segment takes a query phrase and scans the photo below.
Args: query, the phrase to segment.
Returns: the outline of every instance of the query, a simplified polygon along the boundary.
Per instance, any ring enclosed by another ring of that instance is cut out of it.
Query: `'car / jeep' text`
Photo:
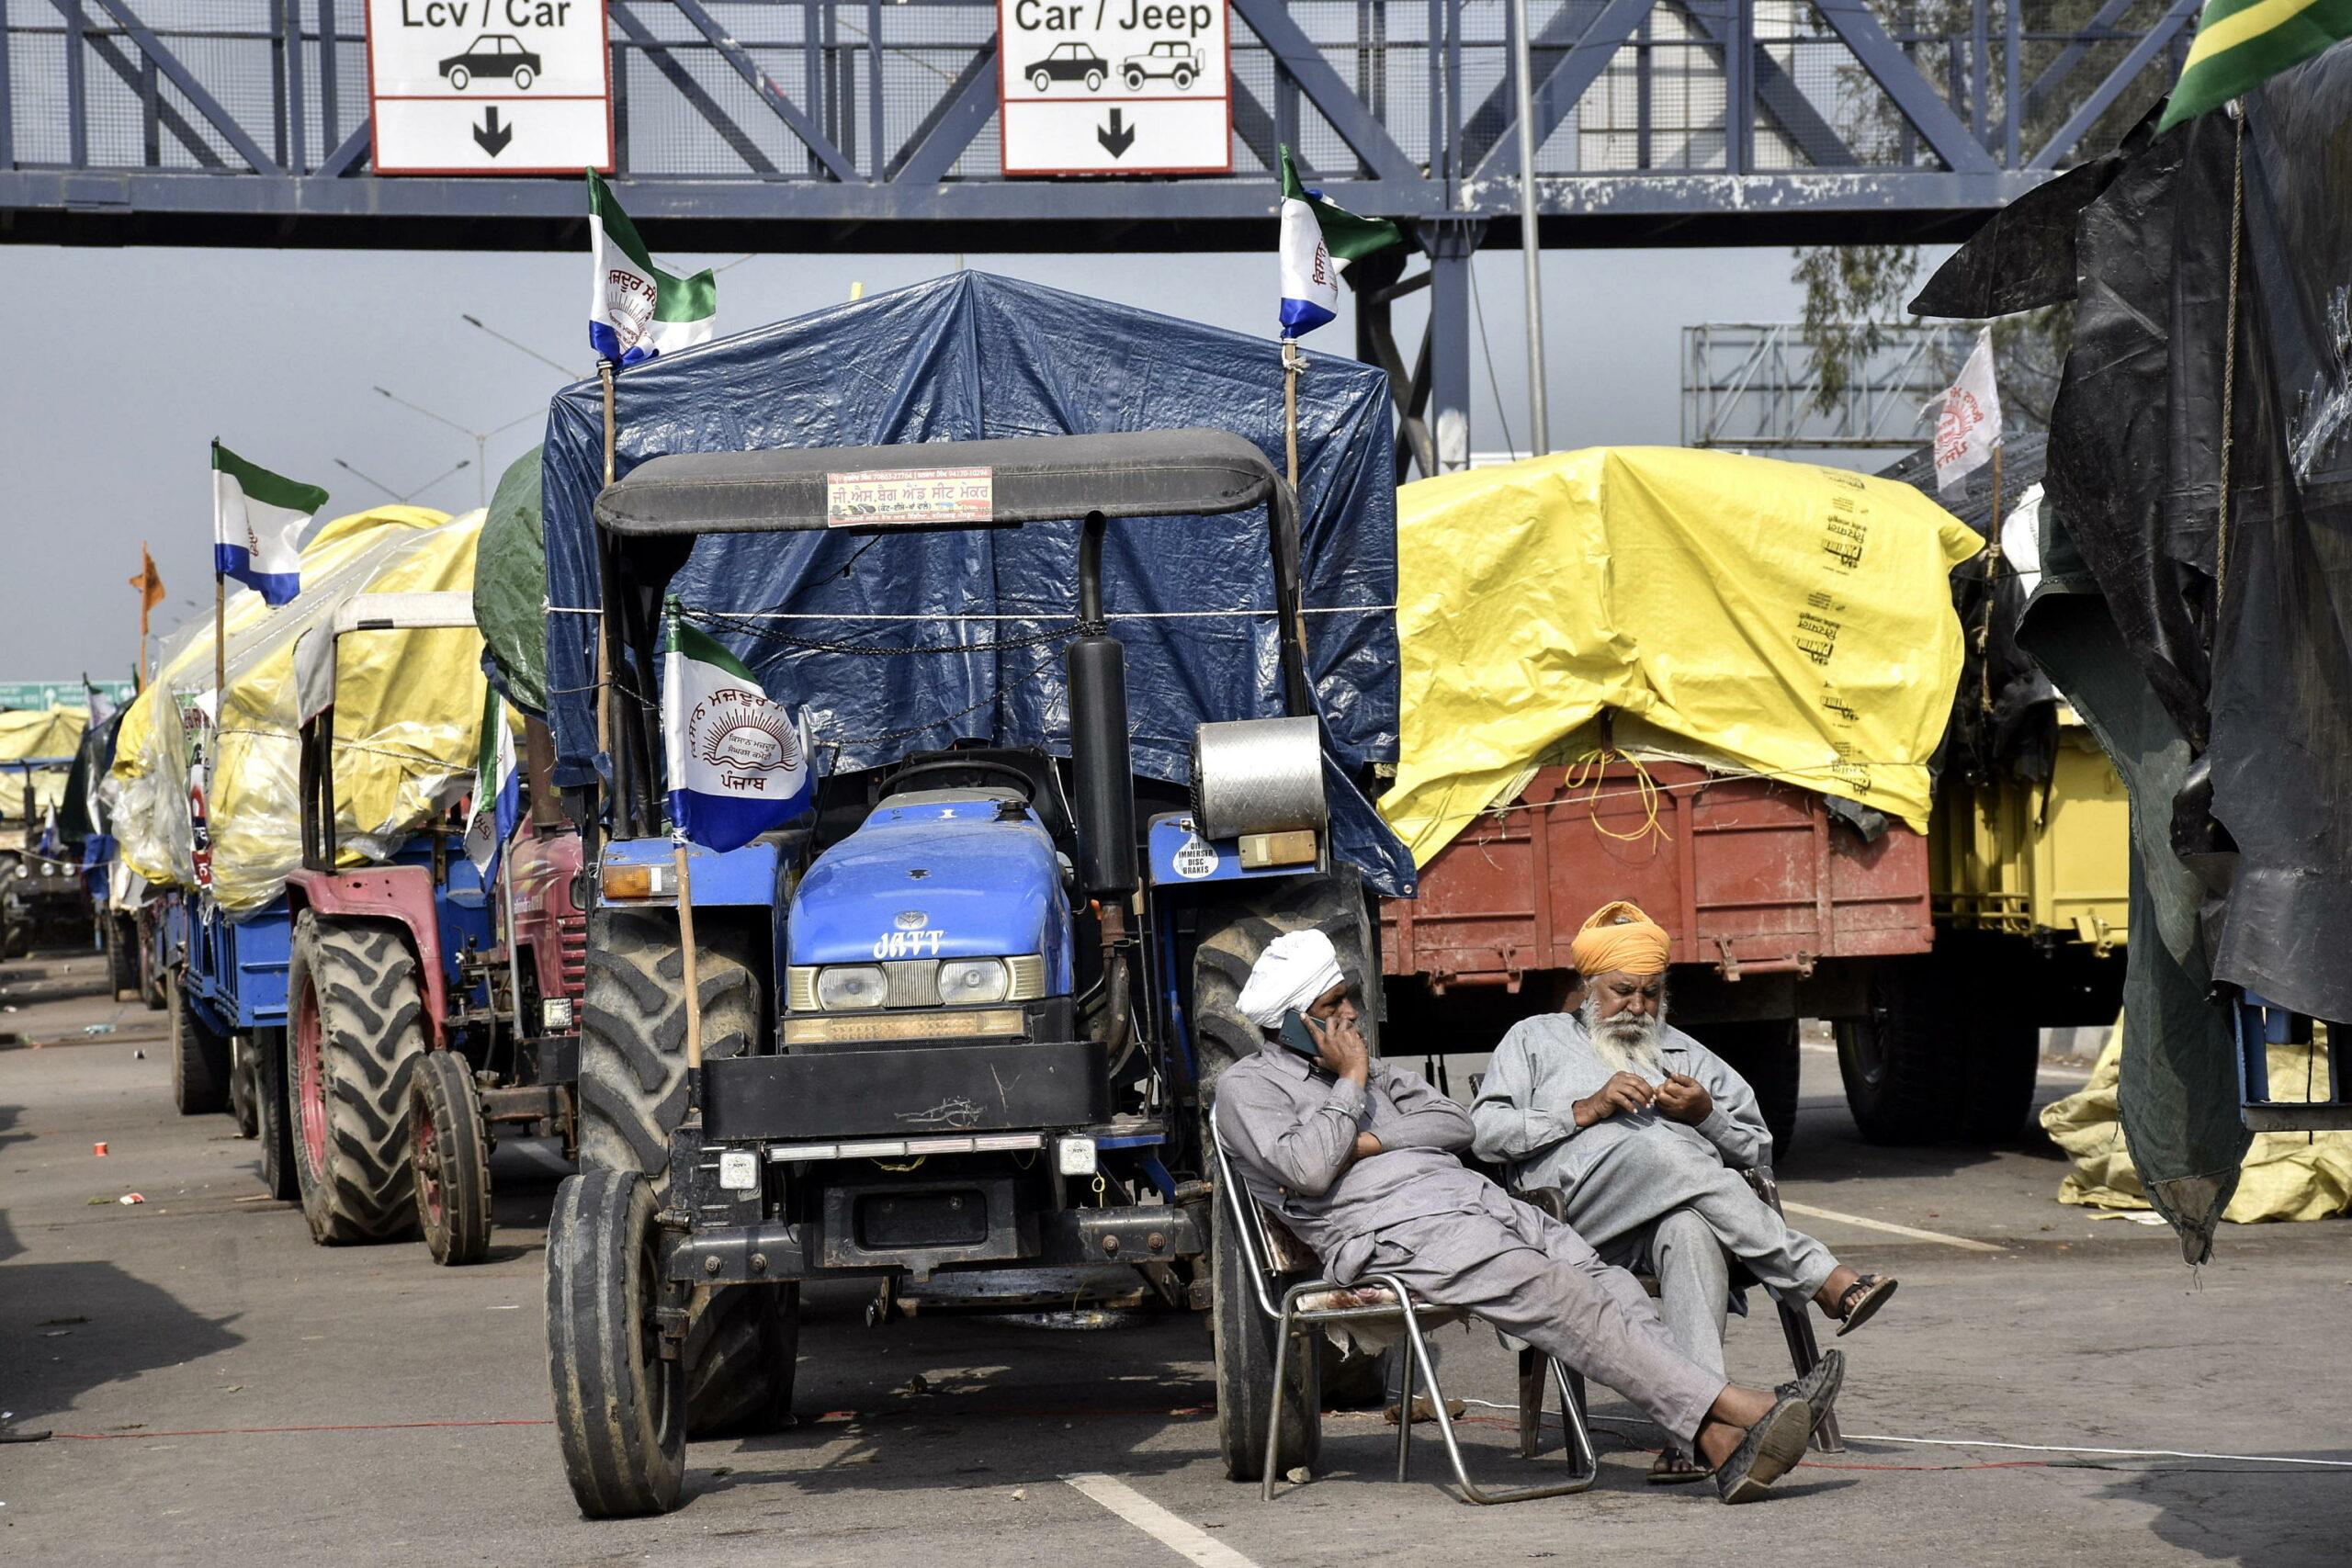
[[[1201,4],[1145,4],[1140,0],[1124,0],[1125,16],[1111,17],[1114,0],[1097,0],[1091,7],[1084,4],[1049,4],[1043,0],[1018,0],[1013,11],[1014,25],[1023,31],[1065,32],[1110,25],[1123,28],[1197,36],[1211,30],[1217,18],[1217,6]]]
[[[497,22],[514,28],[533,27],[558,28],[566,25],[572,0],[402,0],[401,11],[401,25],[410,28],[485,28]]]

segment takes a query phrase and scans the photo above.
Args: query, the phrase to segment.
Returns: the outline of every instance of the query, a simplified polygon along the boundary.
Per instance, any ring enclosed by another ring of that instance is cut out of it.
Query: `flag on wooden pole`
[[[1330,321],[1337,313],[1340,275],[1350,263],[1403,242],[1396,224],[1384,219],[1366,219],[1343,209],[1318,191],[1305,188],[1297,175],[1287,145],[1279,150],[1281,189],[1279,254],[1281,336],[1289,340]]]
[[[1939,491],[1948,495],[1960,488],[1967,475],[1988,460],[2000,442],[2001,420],[1990,327],[1984,330],[1955,383],[1946,391],[1932,447]]]
[[[300,587],[300,534],[329,497],[324,489],[292,480],[238,457],[215,440],[212,444],[214,506],[214,561],[217,577],[233,578],[256,590],[267,604],[280,606],[297,596]]]

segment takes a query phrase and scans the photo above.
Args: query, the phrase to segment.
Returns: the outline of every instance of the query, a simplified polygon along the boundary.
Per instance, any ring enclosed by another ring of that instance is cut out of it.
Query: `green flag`
[[[2272,75],[2315,55],[2352,34],[2352,0],[2207,0],[2191,49],[2158,128],[2160,132],[2253,89]]]

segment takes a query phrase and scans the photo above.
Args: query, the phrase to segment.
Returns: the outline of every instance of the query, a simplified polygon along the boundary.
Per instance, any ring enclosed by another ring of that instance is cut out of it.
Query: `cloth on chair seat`
[[[1327,1323],[1322,1325],[1326,1337],[1344,1352],[1375,1356],[1405,1341],[1401,1318],[1381,1318]],[[1311,1250],[1271,1211],[1261,1204],[1256,1206],[1273,1267],[1285,1277],[1321,1272],[1322,1266]],[[1307,1313],[1397,1308],[1400,1304],[1395,1291],[1376,1284],[1360,1284],[1310,1292],[1299,1298],[1298,1310]],[[1460,1321],[1464,1314],[1456,1310],[1416,1302],[1416,1308],[1425,1331]]]

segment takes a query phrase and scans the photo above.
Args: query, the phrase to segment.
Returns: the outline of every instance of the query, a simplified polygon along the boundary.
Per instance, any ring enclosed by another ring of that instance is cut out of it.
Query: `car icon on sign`
[[[526,90],[543,69],[541,55],[526,50],[514,35],[482,34],[471,42],[464,51],[440,61],[437,72],[457,90],[464,91],[474,78],[508,78],[517,90]]]
[[[1129,90],[1140,90],[1148,79],[1170,79],[1180,92],[1188,88],[1199,74],[1198,60],[1191,43],[1180,40],[1161,40],[1153,42],[1146,53],[1126,57],[1122,65],[1122,76]]]
[[[1027,68],[1026,74],[1035,91],[1046,92],[1055,82],[1082,82],[1089,92],[1099,91],[1109,75],[1110,62],[1089,46],[1076,42],[1063,42]]]

